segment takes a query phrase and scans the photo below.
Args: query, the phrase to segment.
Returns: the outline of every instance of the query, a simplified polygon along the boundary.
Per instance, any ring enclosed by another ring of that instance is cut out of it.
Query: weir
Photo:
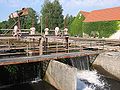
[[[15,38],[10,36],[0,37],[0,67],[6,67],[2,69],[8,70],[11,69],[17,73],[12,72],[13,76],[12,74],[13,79],[8,80],[9,83],[16,83],[30,81],[40,79],[45,80],[51,84],[58,89],[65,90],[76,90],[76,80],[74,74],[74,69],[75,71],[77,70],[72,68],[72,67],[76,68],[80,70],[91,70],[91,66],[94,61],[96,56],[100,54],[101,52],[106,51],[106,45],[111,42],[110,48],[115,45],[119,45],[119,41],[114,41],[94,39],[88,39],[74,38],[66,36],[61,37],[57,36],[46,36],[46,37],[38,35],[34,35],[28,36],[27,35],[17,39]],[[66,64],[69,65],[67,69]],[[64,65],[62,66],[63,63],[65,64],[65,68]],[[30,77],[26,77],[29,75],[30,73]],[[55,63],[59,63],[60,64],[55,64]],[[19,82],[19,78],[21,79]],[[10,81],[12,80],[13,82]],[[74,87],[69,87],[72,86]]]

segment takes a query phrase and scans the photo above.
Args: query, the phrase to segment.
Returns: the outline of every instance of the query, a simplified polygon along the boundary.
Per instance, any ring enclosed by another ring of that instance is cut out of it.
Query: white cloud
[[[120,0],[61,0],[64,10],[64,13],[68,13],[67,12],[70,14],[71,12],[73,15],[77,15],[77,14],[80,10],[91,11],[97,9],[109,8],[110,7],[120,6]]]
[[[67,7],[71,8],[78,7],[82,8],[81,7],[83,8],[86,7],[84,8],[89,7],[95,7],[93,6],[98,7],[104,7],[109,6],[107,7],[117,4],[115,5],[120,5],[119,2],[120,4],[120,0],[70,0],[66,2],[66,4],[65,2],[63,6],[67,8]]]

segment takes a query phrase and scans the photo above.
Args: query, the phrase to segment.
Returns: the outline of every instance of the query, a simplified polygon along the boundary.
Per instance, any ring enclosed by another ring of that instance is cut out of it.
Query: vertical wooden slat
[[[43,43],[43,38],[39,38],[39,55],[42,55],[43,53],[43,47],[42,49]]]
[[[66,50],[67,48],[66,52],[69,53],[69,39],[68,41],[69,37],[67,36],[65,37],[66,45]]]

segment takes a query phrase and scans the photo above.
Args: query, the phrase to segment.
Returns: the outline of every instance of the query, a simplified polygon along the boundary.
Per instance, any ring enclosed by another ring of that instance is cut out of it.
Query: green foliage
[[[9,24],[7,21],[2,21],[0,24],[0,29],[7,28],[8,28]]]
[[[99,37],[108,37],[114,33],[119,29],[118,26],[118,21],[109,21],[105,22],[96,22],[84,23],[83,26],[84,33],[89,34],[87,35],[91,35],[93,32],[96,33],[98,32],[99,33]]]
[[[0,23],[0,29],[8,28],[9,26],[9,25],[8,21],[3,21],[1,22]],[[4,32],[0,30],[0,33]]]
[[[29,8],[29,14],[26,16],[22,16],[21,19],[21,28],[28,29],[32,27],[33,25],[36,29],[37,31],[38,29],[37,30],[38,26],[37,28],[38,24],[37,26],[38,19],[38,15],[37,17],[36,11],[31,8]]]
[[[66,25],[69,30],[70,30],[70,27],[72,23],[75,18],[76,17],[71,16],[73,15],[68,15],[68,13],[65,19],[66,19]],[[65,20],[64,19],[64,21],[65,21]]]
[[[20,17],[21,30],[22,29],[29,29],[33,26],[37,29],[35,30],[39,32],[40,31],[39,26],[38,22],[37,24],[38,20],[38,17],[36,13],[37,12],[32,9],[33,8],[28,8],[29,12],[30,13],[26,16],[24,16]],[[17,18],[13,18],[15,19],[8,19],[8,21],[6,21],[0,22],[0,29],[13,29],[15,24],[18,24],[15,22],[19,19]],[[5,31],[0,31],[0,33],[1,33]]]
[[[42,8],[41,12],[42,16],[42,20],[43,24],[42,23],[43,27],[43,28],[47,27],[51,29],[53,29],[57,26],[61,28],[63,27],[63,17],[62,13],[63,11],[62,7],[59,2],[59,0],[55,0],[52,2],[48,1],[50,0],[45,0],[43,5]]]
[[[20,17],[21,29],[28,29],[32,27],[33,26],[37,27],[36,28],[37,31],[38,29],[37,30],[38,26],[38,23],[37,25],[38,19],[38,15],[37,17],[36,11],[35,11],[31,8],[29,8],[29,14],[26,16],[24,16]],[[17,22],[17,18],[13,19],[8,19],[8,21],[4,21],[0,23],[0,28],[7,29],[9,29],[13,28],[13,27],[15,23],[16,20]]]
[[[82,30],[83,21],[82,23],[83,19],[84,21],[84,16],[81,16],[79,13],[77,16],[73,21],[70,27],[70,32],[69,30],[70,35],[74,36],[77,35],[82,36],[83,31]]]
[[[17,66],[14,66],[10,65],[8,66],[4,66],[5,69],[8,69],[6,70],[12,74],[16,74],[16,73],[18,70]]]

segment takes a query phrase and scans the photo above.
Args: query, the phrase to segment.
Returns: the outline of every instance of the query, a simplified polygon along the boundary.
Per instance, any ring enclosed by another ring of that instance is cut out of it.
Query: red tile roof
[[[88,17],[86,16],[90,13],[85,11],[80,11],[80,12],[84,17]]]
[[[84,15],[85,19],[83,22],[94,22],[103,21],[107,21],[120,20],[120,7],[113,7],[115,8],[111,8],[99,10],[95,10],[88,13],[88,12],[81,11],[83,12],[80,12]]]

